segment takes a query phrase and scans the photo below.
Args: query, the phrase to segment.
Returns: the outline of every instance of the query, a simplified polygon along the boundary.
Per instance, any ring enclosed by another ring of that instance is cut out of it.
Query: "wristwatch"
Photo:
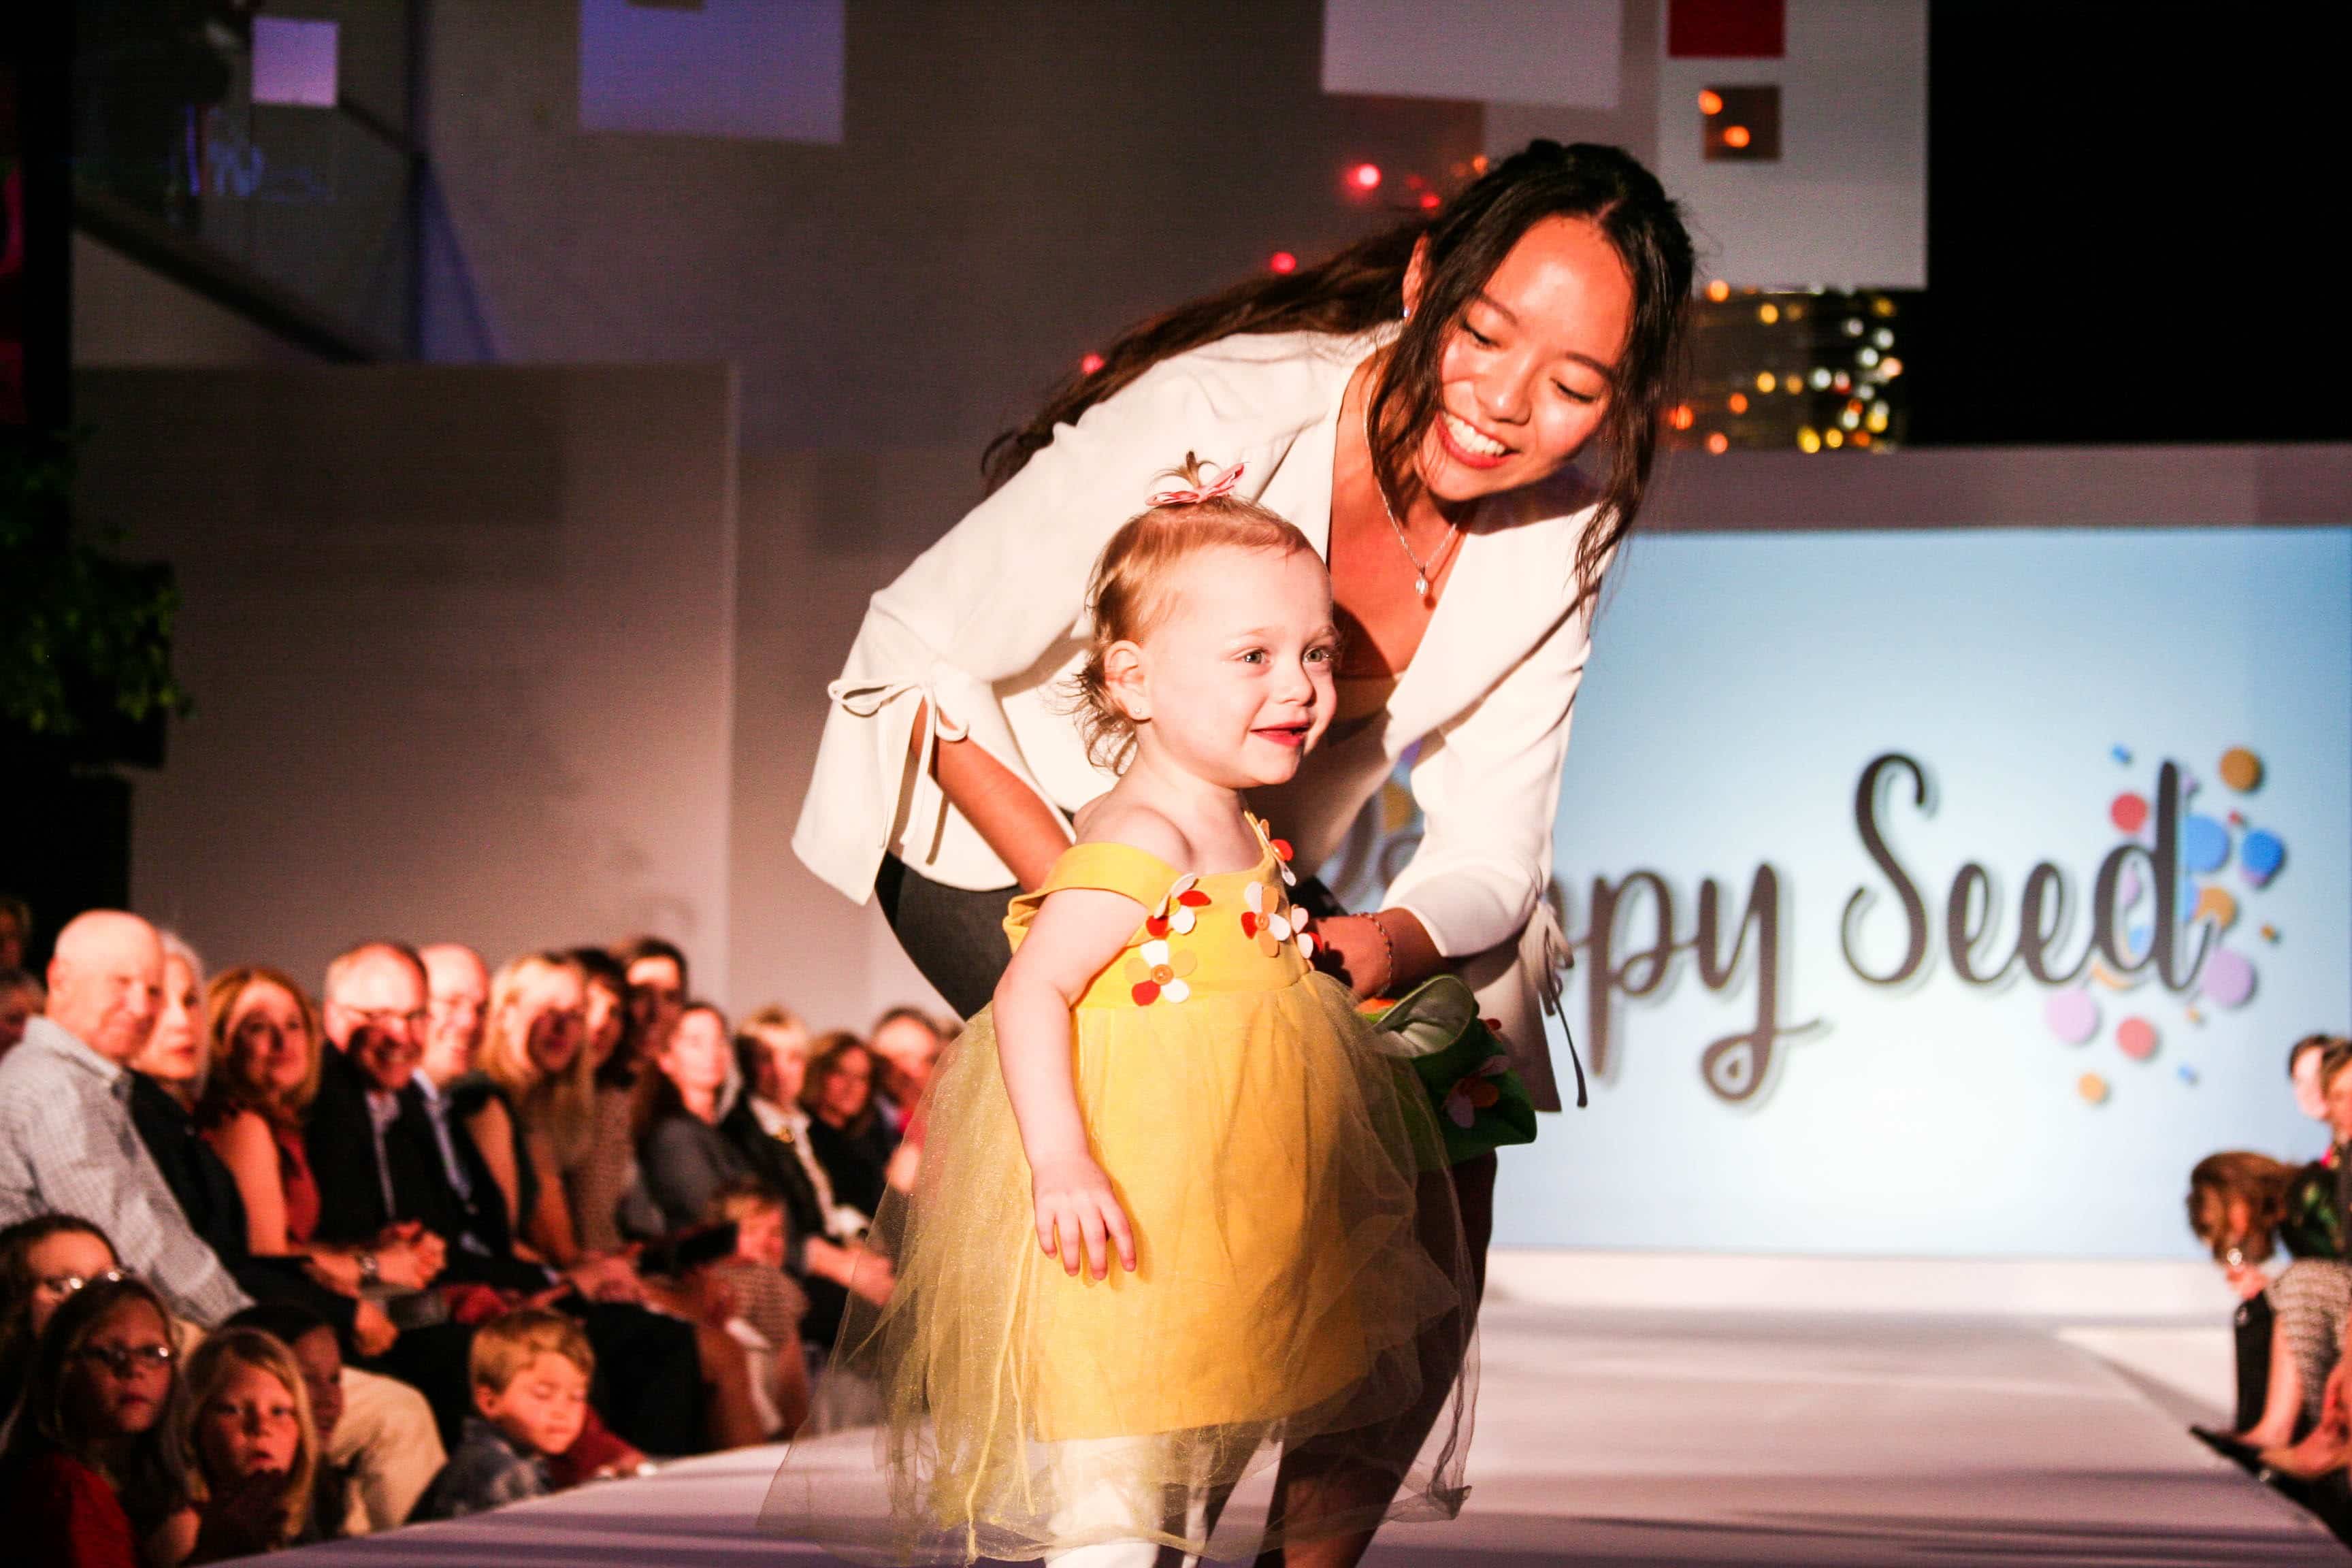
[[[380,1267],[376,1254],[371,1250],[362,1250],[358,1255],[357,1260],[362,1287],[374,1285],[379,1281]]]

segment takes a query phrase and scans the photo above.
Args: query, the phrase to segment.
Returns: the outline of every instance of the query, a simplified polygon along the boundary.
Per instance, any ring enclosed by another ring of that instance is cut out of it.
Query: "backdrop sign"
[[[2325,1135],[2294,1110],[2284,1071],[2288,1044],[2313,1029],[2343,1030],[2352,1004],[2352,529],[1655,537],[1638,544],[1603,614],[1562,789],[1554,892],[1577,954],[1564,1009],[1594,1077],[1591,1109],[1548,1119],[1538,1144],[1506,1153],[1497,1239],[1508,1244],[1932,1255],[2167,1256],[2192,1251],[2181,1211],[2188,1167],[2206,1152],[2239,1146],[2309,1158]]]

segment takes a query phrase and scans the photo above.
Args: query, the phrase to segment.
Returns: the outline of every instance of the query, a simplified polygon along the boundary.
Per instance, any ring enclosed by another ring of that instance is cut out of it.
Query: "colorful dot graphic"
[[[2191,920],[2209,921],[2224,931],[2234,924],[2238,914],[2237,901],[2224,888],[2207,884],[2200,889],[2194,904]]]
[[[2063,1043],[2079,1046],[2086,1043],[2098,1032],[2099,1014],[2096,1003],[2085,990],[2072,989],[2053,992],[2044,1002],[2045,1022],[2054,1036]]]
[[[2085,1073],[2079,1078],[2076,1086],[2078,1093],[2084,1101],[2092,1105],[2103,1104],[2108,1097],[2109,1088],[2107,1081],[2096,1073]]]
[[[2251,885],[2259,888],[2267,883],[2283,866],[2285,856],[2284,846],[2276,835],[2267,830],[2259,829],[2246,835],[2240,851],[2242,875]]]
[[[2135,1016],[2124,1019],[2116,1028],[2116,1046],[2126,1056],[2135,1060],[2146,1061],[2154,1055],[2158,1047],[2158,1037],[2153,1026],[2145,1018]]]
[[[2237,793],[2249,793],[2259,787],[2263,776],[2263,763],[2257,754],[2244,747],[2234,747],[2224,752],[2220,759],[2217,771],[2223,784]]]
[[[2180,849],[2183,864],[2193,871],[2203,873],[2216,870],[2225,864],[2230,855],[2230,836],[2226,826],[2209,816],[2194,815],[2188,817],[2181,826]]]
[[[2215,1005],[2225,1009],[2234,1009],[2243,1005],[2252,994],[2255,978],[2253,968],[2244,957],[2226,948],[2214,950],[2207,963],[2200,983],[2204,995]]]
[[[2147,822],[2149,809],[2146,798],[2135,793],[2126,792],[2116,795],[2111,803],[2109,809],[2110,819],[2118,829],[2127,834],[2137,834]]]

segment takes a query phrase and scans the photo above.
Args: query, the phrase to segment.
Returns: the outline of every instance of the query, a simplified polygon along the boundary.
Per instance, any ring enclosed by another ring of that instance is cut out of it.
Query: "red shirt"
[[[12,1458],[0,1465],[0,1520],[5,1520],[12,1552],[23,1552],[20,1561],[65,1568],[141,1568],[133,1530],[111,1484],[99,1471],[68,1456],[50,1452]]]

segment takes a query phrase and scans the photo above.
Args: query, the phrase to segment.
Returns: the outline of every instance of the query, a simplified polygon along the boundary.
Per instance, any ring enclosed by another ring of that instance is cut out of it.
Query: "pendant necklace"
[[[1431,579],[1433,573],[1441,568],[1457,535],[1459,525],[1448,520],[1446,536],[1426,564],[1413,551],[1391,503],[1374,458],[1371,476],[1387,518],[1402,550],[1413,568],[1415,591],[1426,607],[1431,606]],[[1364,427],[1368,458],[1372,458],[1370,435],[1370,410],[1367,406]]]

